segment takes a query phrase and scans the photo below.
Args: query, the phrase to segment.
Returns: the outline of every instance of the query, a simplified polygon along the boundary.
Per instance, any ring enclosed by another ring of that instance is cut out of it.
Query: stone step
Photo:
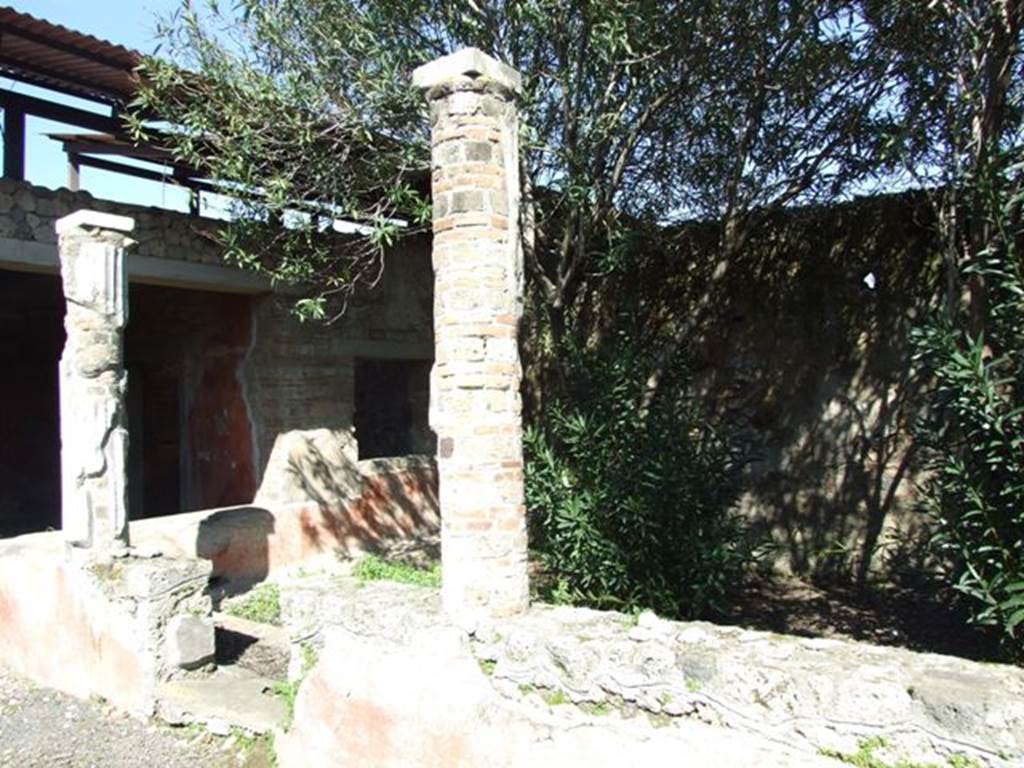
[[[170,725],[201,723],[213,732],[224,735],[234,726],[256,734],[261,734],[286,726],[289,716],[288,708],[283,699],[273,693],[274,680],[263,677],[243,668],[229,666],[219,668],[210,677],[173,680],[160,685],[157,694],[157,714]]]
[[[214,613],[213,618],[216,631],[216,660],[219,665],[231,665],[247,669],[263,677],[283,681],[287,679],[290,653],[289,636],[283,628],[267,624],[256,622],[222,613]]]

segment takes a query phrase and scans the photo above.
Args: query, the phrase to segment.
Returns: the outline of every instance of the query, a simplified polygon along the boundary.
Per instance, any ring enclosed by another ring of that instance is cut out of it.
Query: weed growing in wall
[[[287,709],[287,716],[285,724],[285,731],[289,730],[294,719],[295,705],[298,692],[307,675],[316,666],[318,659],[315,649],[307,643],[303,643],[300,648],[301,656],[301,669],[299,674],[294,680],[275,683],[272,688],[272,692],[283,700]]]
[[[980,768],[979,762],[963,754],[955,754],[948,757],[945,763],[922,763],[909,760],[902,756],[890,756],[886,753],[891,751],[888,743],[883,737],[874,737],[859,741],[857,752],[849,753],[832,750],[821,750],[821,754],[857,768]]]

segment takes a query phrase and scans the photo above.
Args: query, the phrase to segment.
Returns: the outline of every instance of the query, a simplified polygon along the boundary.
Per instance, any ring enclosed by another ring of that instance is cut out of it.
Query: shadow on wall
[[[912,423],[920,407],[918,387],[911,373],[910,328],[929,310],[939,266],[931,213],[923,195],[863,198],[846,205],[784,212],[760,221],[752,239],[731,262],[719,265],[709,244],[718,236],[713,226],[692,226],[681,230],[675,256],[647,256],[620,282],[605,284],[603,295],[611,298],[595,322],[598,336],[608,333],[605,322],[632,323],[635,336],[657,344],[672,336],[689,339],[695,384],[712,413],[726,423],[749,452],[748,489],[743,505],[752,518],[772,533],[784,566],[822,578],[866,580],[870,569],[914,570],[922,565],[924,532],[920,518],[913,512],[913,482],[921,471],[911,438]]]
[[[293,482],[310,503],[304,504],[299,516],[303,539],[314,550],[334,549],[344,557],[360,552],[378,552],[399,541],[437,534],[439,522],[436,470],[432,457],[419,455],[340,462],[326,454],[320,441],[306,437],[302,451],[292,452],[287,469]]]
[[[212,560],[212,577],[229,581],[232,589],[261,581],[282,568],[350,557],[363,552],[400,549],[404,545],[414,549],[437,536],[439,525],[436,465],[431,457],[413,456],[357,462],[336,462],[324,454],[313,437],[306,436],[292,444],[305,446],[297,457],[293,452],[290,479],[297,484],[289,499],[258,499],[251,504],[219,510],[205,510],[131,522],[131,539],[137,546],[154,549],[169,557]]]
[[[270,571],[270,542],[276,527],[275,516],[269,511],[255,506],[247,506],[216,511],[199,521],[196,539],[195,552],[198,557],[212,561],[213,575],[228,575],[241,581],[256,582],[265,579]]]

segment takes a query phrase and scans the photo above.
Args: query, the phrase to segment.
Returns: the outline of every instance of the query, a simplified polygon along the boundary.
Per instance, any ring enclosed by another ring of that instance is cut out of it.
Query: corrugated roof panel
[[[92,99],[110,102],[124,102],[131,98],[135,90],[133,70],[142,61],[142,55],[135,51],[34,17],[7,7],[0,7],[0,70],[17,79]]]

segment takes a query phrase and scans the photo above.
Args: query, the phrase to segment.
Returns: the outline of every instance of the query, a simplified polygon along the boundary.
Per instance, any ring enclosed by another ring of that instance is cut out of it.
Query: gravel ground
[[[0,665],[0,765],[4,768],[132,768],[138,766],[158,766],[162,768],[253,768],[270,765],[263,746],[235,736],[217,737],[197,727],[170,728],[154,721],[144,722],[118,712],[100,701],[84,701],[35,685],[15,675]]]

